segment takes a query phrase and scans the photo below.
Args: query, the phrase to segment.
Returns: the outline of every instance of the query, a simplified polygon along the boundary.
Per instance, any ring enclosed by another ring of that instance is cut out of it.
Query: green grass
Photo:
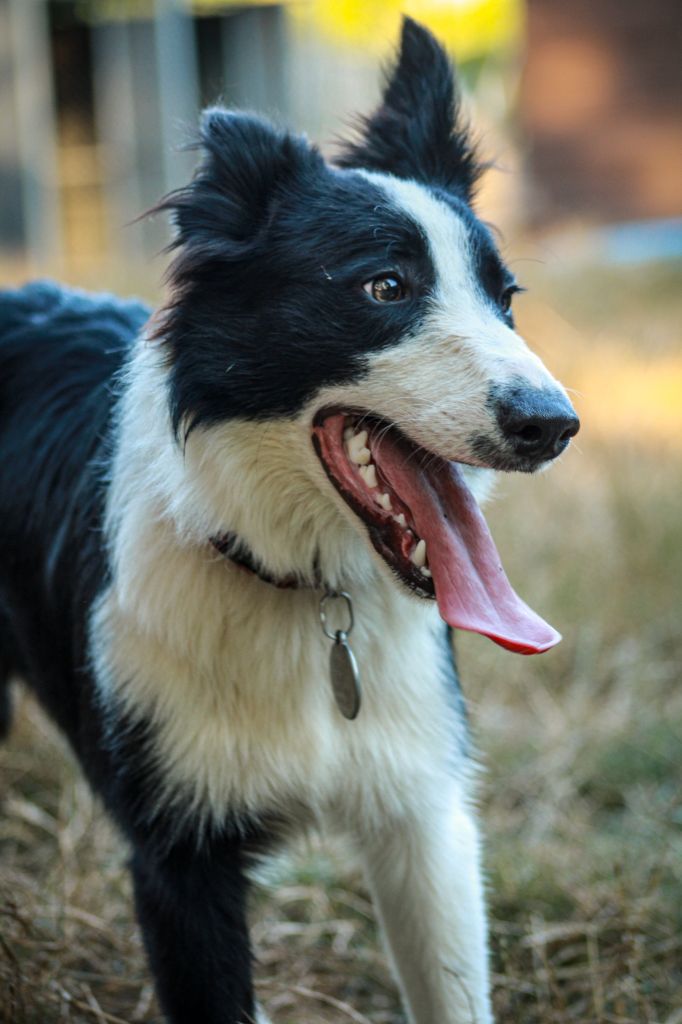
[[[677,421],[648,377],[629,418],[621,414],[625,391],[612,358],[619,345],[631,365],[676,367],[681,304],[676,274],[664,267],[654,271],[585,272],[555,281],[536,268],[535,296],[524,300],[520,318],[557,374],[582,392],[576,399],[585,420],[578,447],[552,472],[536,478],[505,478],[487,515],[510,576],[524,597],[565,634],[562,646],[542,658],[516,658],[478,637],[462,637],[458,652],[476,738],[485,768],[481,785],[481,816],[486,834],[496,1011],[503,1024],[680,1024],[682,1015],[682,391]],[[124,854],[69,759],[33,704],[23,701],[12,741],[0,754],[3,817],[0,826],[0,1021],[22,1024],[152,1021],[158,1018],[131,910]],[[358,877],[346,873],[344,852],[323,845],[304,849],[281,865],[253,904],[260,995],[277,1024],[396,1024],[402,1019],[366,893]],[[606,364],[614,386],[602,388]]]

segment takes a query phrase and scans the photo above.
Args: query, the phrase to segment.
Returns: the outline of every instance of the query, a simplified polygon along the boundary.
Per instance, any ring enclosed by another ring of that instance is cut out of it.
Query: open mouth
[[[507,580],[496,548],[476,500],[463,479],[462,467],[416,445],[395,427],[373,416],[354,411],[324,410],[315,417],[312,440],[331,483],[366,527],[373,546],[404,585],[420,596],[437,600],[441,617],[453,627],[481,633],[507,649],[524,654],[540,653],[559,643],[560,635],[520,599]]]

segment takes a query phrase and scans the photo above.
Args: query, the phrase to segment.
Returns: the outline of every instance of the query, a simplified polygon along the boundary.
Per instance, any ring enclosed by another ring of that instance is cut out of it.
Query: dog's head
[[[176,222],[178,253],[171,272],[173,296],[159,328],[169,357],[171,417],[181,440],[203,437],[200,463],[205,466],[211,444],[218,458],[233,459],[239,423],[253,478],[271,486],[270,504],[285,499],[287,478],[313,486],[331,515],[344,518],[399,582],[422,597],[437,597],[442,615],[454,625],[477,630],[516,650],[542,650],[556,642],[557,635],[522,604],[508,585],[470,488],[485,469],[534,471],[563,452],[579,425],[565,393],[515,331],[511,306],[518,285],[501,258],[491,233],[472,211],[473,190],[481,168],[460,117],[452,65],[428,31],[406,19],[399,58],[388,79],[381,105],[331,165],[305,139],[281,131],[255,116],[212,108],[202,118],[203,162],[191,184],[166,200]],[[223,524],[242,533],[263,562],[279,557],[267,550],[265,515],[252,504],[269,500],[233,477],[231,485],[251,503],[252,530],[245,518]],[[325,555],[315,530],[307,565],[288,566],[301,573]]]

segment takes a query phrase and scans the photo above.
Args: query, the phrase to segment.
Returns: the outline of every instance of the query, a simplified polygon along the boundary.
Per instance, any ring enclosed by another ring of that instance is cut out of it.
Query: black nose
[[[565,449],[571,438],[579,431],[580,423],[570,403],[560,391],[553,389],[542,389],[526,387],[516,387],[503,390],[495,404],[496,416],[500,429],[516,454],[526,456],[538,461],[548,460],[556,457]]]

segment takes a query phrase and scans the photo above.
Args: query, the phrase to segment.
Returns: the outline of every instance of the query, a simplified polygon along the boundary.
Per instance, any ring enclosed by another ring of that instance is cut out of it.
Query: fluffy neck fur
[[[279,578],[293,573],[313,586],[317,573],[332,589],[381,589],[412,606],[423,604],[402,590],[372,548],[356,516],[330,486],[311,444],[310,425],[319,398],[297,416],[259,421],[234,419],[218,426],[192,431],[184,446],[174,435],[168,401],[168,369],[162,347],[142,335],[138,340],[123,378],[124,387],[119,410],[120,438],[113,465],[106,524],[113,573],[122,599],[139,575],[138,559],[143,535],[154,545],[164,537],[169,545],[200,550],[207,557],[221,558],[208,547],[209,538],[228,532],[236,533],[249,548],[258,567]],[[480,502],[491,493],[494,474],[486,470],[464,467],[469,485]],[[342,389],[325,397],[331,402],[344,397]]]
[[[439,748],[445,761],[461,726],[450,707],[442,629],[435,603],[412,598],[375,564],[368,542],[345,518],[309,444],[309,415],[257,424],[236,421],[202,433],[197,429],[184,454],[173,437],[169,416],[162,351],[142,339],[130,363],[121,409],[120,444],[114,461],[107,522],[113,580],[93,611],[94,658],[100,695],[106,707],[114,697],[135,717],[141,715],[153,725],[155,754],[167,768],[158,805],[182,794],[183,804],[219,822],[229,806],[254,810],[295,800],[315,809],[348,798],[352,807],[367,803],[367,822],[377,818],[377,800],[388,805],[399,799],[403,778],[432,770],[430,753]],[[248,576],[212,550],[207,538],[229,527],[235,530],[274,572],[283,574],[319,563],[329,583],[352,592],[356,622],[352,638],[363,680],[363,712],[350,728],[333,704],[328,681],[329,642],[318,625],[319,595],[309,590],[283,591]],[[376,772],[376,793],[370,800],[361,787]],[[351,800],[346,792],[352,768],[358,783]],[[395,755],[395,729],[401,731],[400,756]]]
[[[161,348],[143,337],[138,342],[125,377],[125,388],[120,407],[121,426],[120,441],[114,462],[107,519],[114,573],[119,583],[127,574],[128,552],[137,549],[137,534],[152,522],[172,528],[180,545],[205,547],[209,537],[231,530],[249,546],[259,564],[277,576],[294,572],[312,581],[317,565],[330,587],[379,582],[380,570],[345,506],[331,493],[323,471],[312,449],[307,409],[298,417],[264,421],[233,420],[209,429],[192,431],[184,446],[173,435],[167,397],[167,370]]]

